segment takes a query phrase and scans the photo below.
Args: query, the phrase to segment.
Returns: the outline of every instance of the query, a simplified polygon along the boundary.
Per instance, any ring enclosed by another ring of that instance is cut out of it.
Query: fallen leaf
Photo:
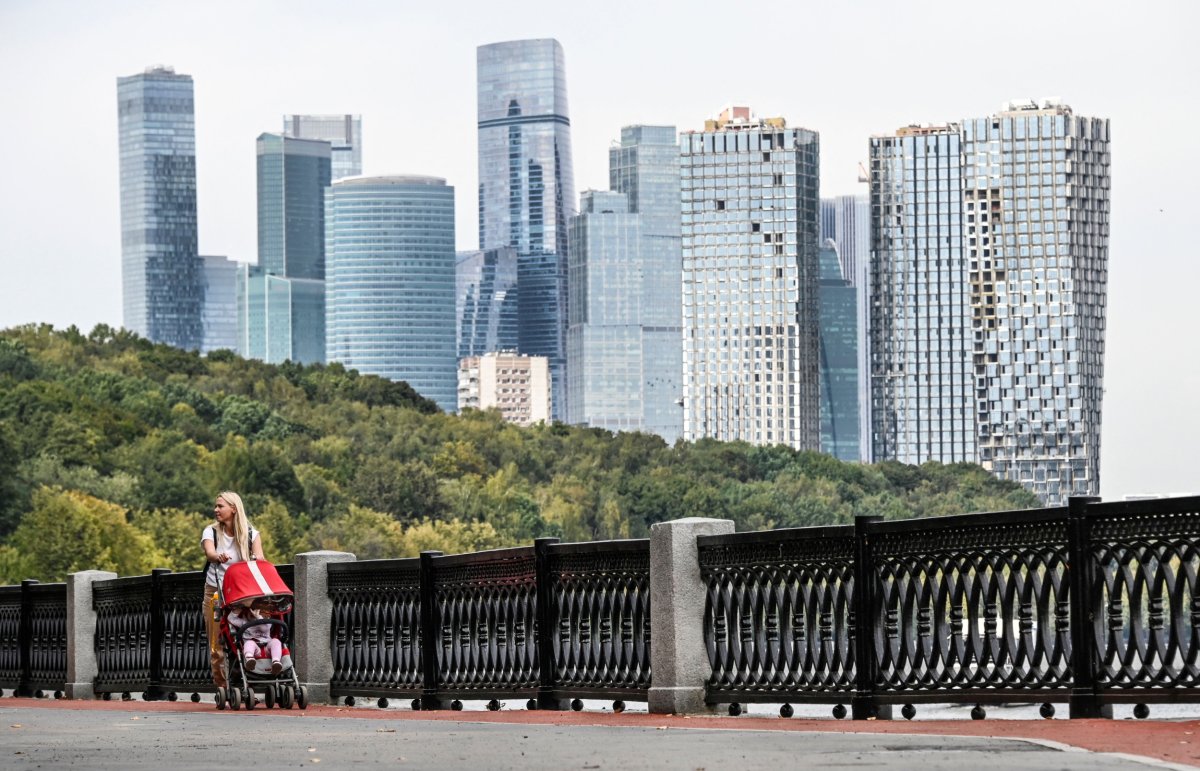
[[[321,759],[319,758],[312,758],[310,762],[317,763],[321,762]]]
[[[656,730],[667,730],[668,727],[666,726],[658,726]]]
[[[379,728],[381,729],[377,729],[377,732],[386,733],[396,733],[395,729]]]
[[[316,748],[314,747],[310,747],[306,750],[310,752],[315,752],[316,750]]]
[[[9,727],[14,728],[21,728],[23,727],[22,724],[13,724]]]
[[[134,716],[135,717],[131,717],[131,720],[140,720],[140,717]]]

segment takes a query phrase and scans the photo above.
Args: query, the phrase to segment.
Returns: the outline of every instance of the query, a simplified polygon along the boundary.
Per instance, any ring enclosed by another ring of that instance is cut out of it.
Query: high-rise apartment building
[[[460,360],[458,374],[458,406],[460,411],[470,408],[479,409],[497,408],[505,420],[523,427],[550,420],[550,381],[548,361],[545,357],[533,357],[510,352],[490,352],[480,356],[466,357]]]
[[[679,153],[674,126],[630,126],[622,129],[620,145],[610,148],[610,182],[613,192],[584,192],[578,216],[571,218],[568,283],[568,421],[615,430],[638,430],[657,434],[670,443],[682,435],[681,268],[680,229]]]
[[[237,287],[239,263],[222,256],[201,256],[204,281],[204,300],[202,308],[202,323],[203,331],[201,353],[208,353],[215,350],[225,349],[236,351],[238,347],[239,308]]]
[[[324,197],[331,178],[330,142],[319,140],[295,139],[275,134],[261,134],[257,141],[258,233],[258,265],[245,267],[240,280],[243,325],[239,331],[243,355],[274,363],[290,360],[301,363],[323,363],[325,339],[324,277],[325,271],[325,220]]]
[[[830,238],[818,249],[819,260],[820,396],[821,450],[844,461],[859,461],[861,457],[859,423],[857,289],[845,275],[834,241]]]
[[[574,212],[575,198],[569,116],[562,46],[554,39],[506,41],[477,48],[479,201],[479,237],[481,250],[512,246],[518,254],[519,349],[522,354],[546,356],[550,362],[554,416],[564,416],[566,311],[567,221]]]
[[[120,160],[123,326],[150,340],[189,349],[201,349],[203,342],[204,273],[198,250],[193,78],[175,73],[170,67],[153,67],[140,74],[117,78]]]
[[[994,116],[938,127],[909,127],[871,140],[874,302],[871,326],[874,449],[876,459],[975,461],[1002,478],[1017,481],[1050,505],[1098,492],[1101,408],[1108,248],[1109,120],[1076,116],[1068,105],[1049,101],[1010,104]]]
[[[684,439],[707,437],[816,450],[820,447],[818,365],[817,237],[819,228],[818,133],[788,126],[782,118],[756,119],[746,107],[731,107],[700,131],[681,134],[681,171],[683,290]]]
[[[511,246],[496,249],[459,252],[456,264],[456,294],[457,350],[458,357],[477,356],[498,350],[516,350],[518,345],[517,254]]]
[[[450,413],[457,408],[457,360],[456,353],[454,189],[439,178],[412,175],[402,176],[346,178],[333,183],[326,196],[326,322],[327,358],[366,373],[408,382],[419,393]]]
[[[362,119],[360,115],[285,115],[283,119],[283,135],[291,138],[321,140],[331,143],[331,175],[333,180],[362,174]]]

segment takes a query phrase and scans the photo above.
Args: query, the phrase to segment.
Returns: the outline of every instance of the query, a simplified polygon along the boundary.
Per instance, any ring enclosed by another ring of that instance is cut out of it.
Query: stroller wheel
[[[273,683],[266,686],[264,694],[264,702],[267,709],[270,709],[275,707],[277,700],[277,688]]]
[[[296,702],[299,709],[304,710],[308,705],[308,693],[307,686],[299,686],[296,696]]]
[[[234,687],[229,690],[229,703],[231,708],[236,711],[241,709],[243,697],[240,688]]]
[[[254,690],[248,686],[245,693],[245,710],[253,710],[256,705],[256,696]]]
[[[228,695],[225,687],[217,687],[214,699],[218,710],[226,710],[227,702]]]
[[[281,689],[279,702],[282,709],[290,709],[292,706],[294,698],[294,689],[290,686],[286,686]]]

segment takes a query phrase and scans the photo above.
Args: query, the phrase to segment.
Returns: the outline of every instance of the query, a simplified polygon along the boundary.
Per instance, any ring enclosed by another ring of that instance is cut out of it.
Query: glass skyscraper
[[[681,267],[680,232],[679,153],[674,126],[630,126],[622,129],[620,145],[610,149],[610,193],[590,192],[583,194],[580,215],[571,219],[568,320],[568,421],[615,430],[638,430],[654,433],[671,442],[682,435]]]
[[[820,387],[821,450],[844,461],[859,461],[861,456],[859,427],[857,290],[851,281],[844,276],[844,269],[833,241],[829,239],[819,248],[820,360],[819,370]]]
[[[514,351],[518,348],[517,254],[510,246],[497,249],[472,251],[459,253],[456,264],[457,357],[480,356],[489,352]]]
[[[746,107],[732,107],[700,131],[681,134],[681,198],[682,202],[684,439],[707,437],[816,450],[820,448],[818,366],[817,238],[819,225],[818,134],[803,128],[788,128],[782,118],[757,120]]]
[[[172,68],[159,67],[117,80],[120,158],[123,307],[123,327],[151,340],[189,349],[201,349],[203,341],[204,272],[198,251],[193,81],[189,75],[176,74]]]
[[[302,363],[324,363],[325,321],[323,282],[325,270],[325,219],[324,196],[331,177],[330,142],[318,140],[295,139],[273,134],[262,134],[257,139],[258,224],[258,265],[245,268],[241,280],[244,328],[239,329],[243,355],[274,363],[290,360]]]
[[[238,329],[239,321],[237,279],[239,264],[222,256],[202,256],[204,283],[204,301],[202,309],[203,338],[201,352],[206,353],[219,349],[238,350]]]
[[[417,391],[451,413],[457,407],[457,358],[456,354],[454,189],[439,178],[420,176],[352,177],[333,183],[326,196],[326,333],[328,361],[341,363],[360,372],[408,382]]]
[[[1107,274],[1109,193],[1109,120],[1076,116],[1067,105],[1048,101],[1010,104],[999,114],[933,129],[911,127],[871,141],[873,233],[872,369],[876,460],[975,460],[998,476],[1018,482],[1053,506],[1073,495],[1095,495],[1099,488],[1099,451]]]
[[[546,356],[550,361],[553,413],[556,419],[563,417],[566,319],[567,219],[574,214],[575,199],[569,117],[562,46],[554,39],[507,41],[477,48],[479,200],[479,237],[481,250],[511,246],[518,254],[519,349],[522,354]]]
[[[331,174],[333,180],[362,174],[362,119],[360,115],[285,115],[283,119],[283,135],[290,138],[322,140],[331,143]]]

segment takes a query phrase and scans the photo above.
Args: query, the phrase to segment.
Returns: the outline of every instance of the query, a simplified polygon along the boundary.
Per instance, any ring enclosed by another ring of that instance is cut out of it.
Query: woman
[[[253,559],[263,559],[262,543],[259,533],[249,525],[242,499],[237,493],[226,491],[217,496],[214,507],[215,523],[204,528],[201,542],[208,564],[205,573],[205,582],[203,611],[210,649],[210,661],[214,685],[218,687],[227,687],[224,650],[219,637],[219,625],[214,613],[215,596],[229,564],[241,561],[248,555]]]

